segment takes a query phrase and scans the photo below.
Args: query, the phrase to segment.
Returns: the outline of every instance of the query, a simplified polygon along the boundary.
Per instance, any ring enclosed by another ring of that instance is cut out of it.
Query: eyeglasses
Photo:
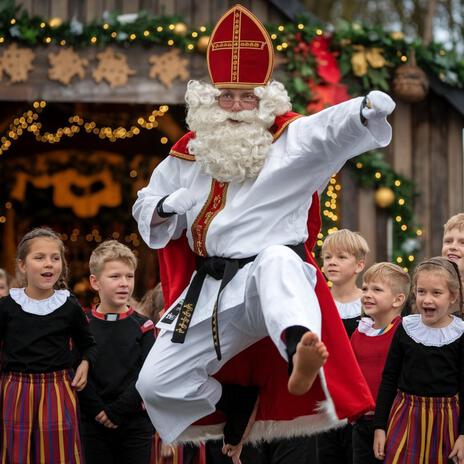
[[[220,94],[217,98],[218,103],[220,107],[225,108],[231,108],[237,100],[243,109],[248,109],[255,108],[259,100],[254,94],[243,94],[236,97],[233,94],[225,92],[227,93]]]

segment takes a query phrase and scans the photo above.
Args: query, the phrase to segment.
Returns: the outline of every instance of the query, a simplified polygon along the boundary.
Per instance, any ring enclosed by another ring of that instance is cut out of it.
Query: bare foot
[[[311,387],[318,374],[319,370],[326,361],[329,355],[325,345],[318,337],[315,333],[307,331],[302,337],[296,348],[296,352],[293,356],[293,361],[294,367],[288,382],[288,391],[294,395],[304,395]]]
[[[239,444],[235,445],[225,444],[224,445],[221,452],[231,458],[233,464],[241,464],[240,456],[243,446],[243,441],[247,438],[251,431],[252,427],[255,422],[257,412],[258,400],[257,400],[251,415],[244,433],[241,440]]]

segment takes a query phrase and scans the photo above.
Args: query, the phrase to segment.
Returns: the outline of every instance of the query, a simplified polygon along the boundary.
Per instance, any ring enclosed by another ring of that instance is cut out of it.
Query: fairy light
[[[104,23],[106,24],[102,24],[104,25],[102,26],[104,30],[108,30],[110,26],[109,25],[108,23]]]
[[[303,30],[304,28],[304,24],[301,23],[297,25],[297,27],[299,30]]]
[[[47,102],[38,100],[32,103],[33,110],[29,110],[13,120],[5,133],[0,139],[0,156],[11,148],[13,142],[19,139],[23,135],[28,132],[34,135],[36,141],[52,144],[59,143],[64,136],[70,138],[79,133],[82,126],[86,133],[94,135],[112,142],[129,138],[139,135],[141,132],[140,128],[148,130],[158,127],[158,123],[157,118],[163,117],[169,110],[168,105],[161,105],[159,108],[155,109],[145,117],[138,117],[137,124],[127,128],[121,126],[114,128],[107,126],[98,127],[95,121],[87,121],[79,115],[74,115],[68,118],[68,125],[57,128],[55,132],[42,132],[42,124],[39,120],[41,111],[47,106]],[[163,137],[160,142],[165,145],[169,141],[167,137]]]

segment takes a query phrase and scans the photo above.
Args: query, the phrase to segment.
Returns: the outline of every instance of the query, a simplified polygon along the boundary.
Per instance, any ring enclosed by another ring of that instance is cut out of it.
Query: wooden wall
[[[443,225],[450,216],[464,210],[463,171],[463,139],[464,117],[442,98],[431,93],[425,102],[414,105],[399,102],[391,120],[394,132],[392,145],[386,150],[387,157],[398,172],[413,178],[417,184],[418,196],[415,205],[417,220],[422,226],[423,257],[440,254]],[[31,13],[45,17],[76,18],[84,23],[101,17],[104,12],[118,10],[125,14],[144,10],[156,15],[181,14],[187,23],[197,26],[214,22],[237,0],[16,0]],[[360,231],[368,240],[372,249],[370,261],[387,259],[387,214],[375,206],[373,192],[358,188],[346,167],[341,174],[342,184],[341,207],[342,227]],[[264,22],[279,22],[283,15],[266,0],[242,0],[241,3],[248,7]]]
[[[16,4],[21,5],[31,13],[47,18],[58,17],[62,19],[70,19],[74,17],[81,22],[87,22],[100,18],[105,11],[119,11],[123,13],[132,13],[144,10],[153,15],[181,15],[188,24],[198,26],[210,23],[214,24],[221,15],[230,7],[238,2],[235,0],[16,0]],[[282,14],[266,0],[241,0],[240,3],[254,12],[263,22],[277,22],[282,20]]]
[[[393,141],[386,151],[386,157],[398,172],[408,177],[412,177],[416,184],[418,196],[415,201],[416,219],[423,229],[421,257],[439,255],[441,251],[443,225],[451,215],[464,211],[463,172],[463,144],[464,116],[460,114],[444,99],[431,92],[424,102],[413,105],[397,101],[397,106],[391,118],[393,129]],[[341,175],[342,186],[341,205],[342,227],[360,231],[367,238],[372,250],[369,262],[387,260],[387,216],[384,211],[376,207],[372,190],[358,188],[349,168],[343,168]]]

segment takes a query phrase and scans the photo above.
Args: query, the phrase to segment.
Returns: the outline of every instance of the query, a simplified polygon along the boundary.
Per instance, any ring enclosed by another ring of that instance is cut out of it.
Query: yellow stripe
[[[448,399],[448,430],[450,445],[451,448],[453,448],[455,443],[454,428],[453,418],[452,407],[452,403],[454,399],[455,401],[455,397]]]
[[[39,450],[41,462],[45,462],[45,448],[43,428],[43,416],[44,400],[45,396],[44,387],[45,389],[44,379],[42,378],[41,380],[40,395],[38,415],[39,438],[39,446],[40,446]]]
[[[396,409],[391,413],[391,417],[388,422],[387,434],[387,438],[388,438],[391,428],[392,425],[395,421],[397,415],[402,409],[404,405],[405,399],[404,394],[402,394],[402,398]]]
[[[34,390],[33,377],[31,373],[29,376],[29,395],[28,393],[29,401],[29,425],[28,429],[27,458],[27,464],[30,464],[31,448],[31,444],[32,422],[32,417],[34,402]]]
[[[77,414],[76,395],[72,389],[69,381],[67,376],[65,376],[63,381],[67,392],[71,401],[73,409],[72,413],[75,417]],[[75,429],[73,432],[73,437],[74,457],[76,461],[76,464],[80,464],[81,463],[80,459],[80,455],[77,441],[76,437],[79,435]]]
[[[438,464],[443,464],[443,460],[442,458],[443,450],[442,452],[443,447],[444,417],[444,408],[443,399],[439,402],[441,402],[440,407],[440,423],[439,421],[440,427],[439,433],[438,450]]]
[[[410,427],[410,423],[413,407],[413,403],[412,400],[409,406],[408,419],[405,432],[404,431],[403,436],[396,452],[392,461],[392,464],[398,464],[400,456],[406,443],[407,438],[409,434]]]
[[[430,453],[431,439],[433,424],[433,418],[434,420],[433,414],[432,401],[429,401],[428,412],[427,430],[426,449],[425,461],[426,463],[430,462]]]
[[[421,397],[420,400],[421,404],[420,408],[421,408],[421,439],[420,458],[419,462],[421,463],[424,462],[425,442],[425,437],[426,431],[425,427],[426,421],[426,403],[424,397]]]
[[[11,382],[11,376],[10,374],[7,378],[6,382],[2,385],[2,404],[4,404],[4,400],[6,396],[7,389]],[[3,448],[2,453],[2,464],[7,464],[6,457],[6,447],[5,445],[1,448]],[[3,428],[3,443],[6,444],[7,442],[6,430],[7,429]]]
[[[61,397],[59,391],[58,384],[57,386],[56,371],[54,374],[54,385],[57,401],[57,415],[59,426],[59,447],[60,461],[63,462],[65,461],[64,445],[63,432],[63,414],[61,401]]]

